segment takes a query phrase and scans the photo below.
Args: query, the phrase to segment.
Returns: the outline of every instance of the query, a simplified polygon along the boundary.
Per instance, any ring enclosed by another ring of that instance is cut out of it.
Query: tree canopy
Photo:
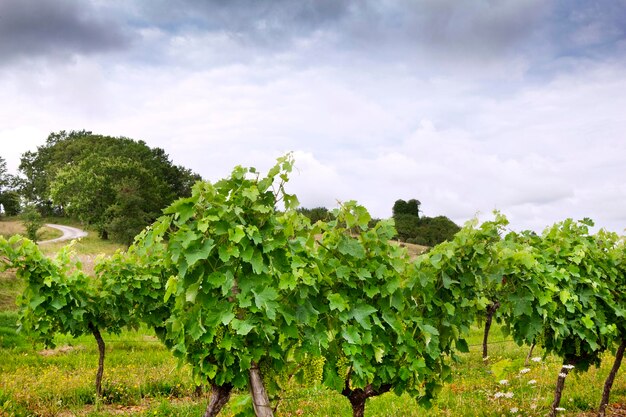
[[[1,155],[0,157],[0,204],[3,208],[5,213],[8,215],[15,215],[19,213],[19,196],[15,190],[16,184],[16,177],[8,173],[6,161]]]
[[[399,199],[394,204],[392,211],[394,218],[398,215],[410,215],[415,216],[419,218],[419,214],[421,202],[419,200],[413,199],[406,201]]]
[[[395,202],[392,209],[393,217],[398,239],[406,242],[428,246],[432,246],[451,239],[461,228],[445,216],[428,217],[419,215],[421,202],[417,200],[413,199],[406,201],[400,199]]]
[[[86,131],[61,132],[50,134],[45,144],[33,152],[26,152],[21,158],[20,171],[25,177],[22,191],[27,200],[34,202],[44,214],[58,213],[73,216],[97,228],[102,237],[106,238],[110,236],[125,243],[130,243],[135,235],[159,216],[162,209],[177,198],[189,195],[193,184],[200,177],[184,167],[174,166],[163,149],[149,147],[142,141],[137,141],[127,138],[96,135]]]

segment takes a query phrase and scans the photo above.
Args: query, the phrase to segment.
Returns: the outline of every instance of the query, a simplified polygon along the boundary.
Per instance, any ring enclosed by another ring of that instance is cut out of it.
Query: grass
[[[15,332],[16,313],[1,313],[0,318],[0,353],[3,359],[0,363],[0,415],[80,416],[110,416],[122,414],[137,416],[197,416],[202,414],[207,399],[194,397],[195,386],[188,366],[181,366],[148,330],[126,331],[119,335],[106,335],[107,355],[105,367],[103,400],[95,400],[93,384],[97,361],[97,348],[91,337],[72,338],[59,336],[56,340],[59,349],[45,352],[42,346],[32,344],[25,336]],[[520,416],[542,416],[546,414],[553,395],[553,387],[561,363],[554,357],[540,358],[541,351],[526,369],[523,364],[528,348],[517,346],[494,330],[489,362],[482,362],[480,343],[481,329],[477,328],[472,331],[470,353],[460,355],[460,363],[454,364],[452,381],[443,388],[431,409],[422,409],[408,396],[398,397],[390,393],[368,400],[366,415],[385,417],[459,416],[463,417],[515,415]],[[276,416],[325,416],[350,415],[349,403],[341,395],[318,386],[306,387],[294,385],[285,392]],[[602,385],[612,361],[611,355],[607,353],[603,367],[584,373],[574,373],[568,376],[562,404],[566,410],[560,416],[586,416],[597,407]],[[221,415],[231,417],[250,409],[249,395],[237,392]],[[618,376],[612,398],[614,402],[623,403],[626,396],[626,381]]]
[[[402,247],[406,248],[407,251],[412,259],[413,259],[426,252],[430,249],[430,248],[426,246],[409,243],[403,242],[397,242],[398,245]],[[396,240],[392,242],[396,243]]]
[[[0,236],[7,238],[13,235],[20,234],[25,235],[25,229],[21,221],[14,218],[7,219],[7,218],[0,217]],[[40,228],[37,235],[38,240],[44,240],[53,239],[61,236],[62,232],[56,229],[45,226]],[[48,220],[46,223],[50,223]]]
[[[94,395],[94,381],[97,364],[97,350],[94,338],[87,336],[74,339],[65,335],[56,338],[57,349],[47,350],[17,331],[17,315],[14,299],[23,287],[11,272],[0,273],[0,412],[0,416],[85,416],[89,417],[130,416],[200,416],[207,404],[206,396],[199,398],[194,395],[195,385],[188,366],[181,366],[147,329],[123,332],[119,335],[105,335],[107,350],[103,385],[104,399],[96,399]],[[459,362],[452,365],[452,381],[445,385],[430,409],[420,408],[415,401],[407,396],[398,397],[390,393],[368,400],[366,411],[368,417],[390,417],[457,416],[462,417],[545,416],[552,399],[554,384],[561,365],[557,358],[550,356],[543,358],[540,349],[534,352],[535,359],[526,369],[523,364],[528,348],[517,346],[493,327],[490,340],[490,359],[483,363],[481,356],[482,328],[475,327],[469,336],[470,352],[459,356]],[[351,416],[349,403],[345,398],[318,385],[303,387],[295,384],[283,393],[276,416]],[[592,416],[600,397],[603,383],[614,358],[606,353],[602,367],[583,373],[572,372],[568,377],[562,403],[562,416]],[[99,240],[93,232],[88,237],[81,239],[74,248],[80,258],[93,259],[98,253],[110,254],[122,246]],[[250,415],[250,395],[240,392],[235,394],[220,416],[228,417]],[[626,381],[619,373],[613,389],[612,404],[626,403]],[[45,247],[45,252],[51,254],[64,244],[52,244]]]

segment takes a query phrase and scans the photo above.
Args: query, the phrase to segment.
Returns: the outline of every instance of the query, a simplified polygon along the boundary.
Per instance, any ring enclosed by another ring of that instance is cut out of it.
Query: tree
[[[0,193],[2,193],[12,182],[12,175],[8,174],[6,161],[5,160],[1,155],[0,158]]]
[[[18,191],[8,190],[0,193],[0,205],[2,205],[4,210],[4,214],[8,216],[15,216],[19,214],[21,209],[20,204],[20,197]]]
[[[316,207],[311,209],[305,208],[298,208],[297,211],[307,217],[313,223],[320,221],[326,221],[330,220],[331,216],[329,210],[325,207]]]
[[[476,318],[493,308],[494,297],[489,297],[491,288],[501,284],[506,276],[516,271],[520,264],[530,262],[531,256],[518,245],[512,245],[501,238],[504,228],[509,223],[503,215],[496,213],[495,219],[478,225],[477,219],[470,221],[451,239],[435,246],[426,254],[421,256],[416,260],[417,268],[417,278],[420,283],[430,283],[426,290],[421,290],[418,304],[432,319],[439,320],[437,327],[443,352],[451,353],[452,343],[463,352],[467,347],[464,340],[455,340],[466,335]],[[485,324],[485,339],[488,334],[490,323]],[[429,275],[434,275],[436,279],[429,279]],[[437,308],[431,308],[428,303],[433,304]]]
[[[55,179],[51,184],[51,198],[64,206],[66,213],[96,227],[102,238],[107,239],[109,235],[129,245],[135,236],[148,224],[158,216],[162,207],[162,188],[158,178],[141,164],[136,161],[120,157],[114,158],[106,158],[93,155],[81,161],[59,170]]]
[[[397,214],[393,216],[394,221],[394,225],[396,229],[397,233],[396,237],[400,240],[407,241],[411,239],[415,239],[419,232],[420,226],[420,219],[416,216],[409,214]]]
[[[394,218],[398,215],[411,215],[419,218],[419,208],[421,204],[420,200],[413,199],[406,201],[399,199],[394,204],[392,209],[392,213]]]
[[[20,210],[19,196],[15,190],[17,181],[16,177],[13,176],[8,173],[5,159],[0,155],[0,204],[3,208],[6,215],[13,216],[18,214]]]
[[[22,188],[27,199],[33,202],[45,213],[68,214],[96,227],[103,238],[111,237],[129,245],[137,233],[160,216],[161,210],[177,198],[189,195],[192,185],[199,177],[187,169],[173,165],[163,150],[158,148],[150,148],[143,142],[121,137],[100,136],[84,131],[66,133],[62,131],[49,136],[44,146],[40,146],[36,152],[28,152],[23,155],[19,168],[26,178]]]
[[[412,236],[408,236],[406,239],[407,242],[427,246],[433,246],[438,244],[447,240],[451,240],[460,229],[461,228],[445,216],[427,217],[423,216],[417,221],[415,229],[411,230]]]
[[[394,203],[392,210],[394,220],[397,233],[397,238],[402,241],[427,246],[432,246],[451,239],[461,228],[445,216],[429,217],[419,217],[421,202],[415,199],[408,200],[410,201],[398,200]]]

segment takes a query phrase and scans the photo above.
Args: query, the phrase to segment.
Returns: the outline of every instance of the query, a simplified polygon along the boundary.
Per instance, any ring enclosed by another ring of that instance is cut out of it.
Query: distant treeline
[[[447,240],[450,240],[461,228],[446,216],[427,217],[425,216],[420,216],[420,200],[412,199],[407,201],[399,199],[394,204],[392,210],[395,227],[397,232],[396,239],[404,242],[428,246],[433,246]],[[301,208],[297,210],[308,217],[313,222],[320,221],[327,221],[332,217],[328,208],[324,207],[317,207],[313,208]],[[380,219],[372,219],[372,223],[376,223]]]

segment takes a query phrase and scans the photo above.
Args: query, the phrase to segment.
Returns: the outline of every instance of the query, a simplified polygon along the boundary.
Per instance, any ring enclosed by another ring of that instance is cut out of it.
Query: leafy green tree
[[[68,212],[95,226],[105,239],[109,235],[126,243],[132,242],[132,237],[162,214],[161,210],[177,198],[189,195],[192,184],[200,178],[187,169],[172,164],[162,149],[149,147],[143,142],[121,137],[99,136],[85,131],[67,133],[63,131],[49,135],[45,145],[39,147],[36,152],[27,152],[22,156],[20,170],[25,177],[22,189],[27,200],[34,202],[47,214],[53,212],[64,214]]]
[[[409,214],[397,214],[393,216],[394,221],[394,225],[397,231],[396,237],[402,241],[407,241],[411,239],[415,239],[419,232],[420,224],[420,219],[416,216]]]
[[[419,209],[421,202],[415,199],[413,199],[406,201],[399,199],[394,204],[392,210],[392,214],[394,218],[398,215],[410,215],[419,218]]]
[[[5,160],[1,155],[0,158],[0,191],[5,187],[7,186],[9,182],[8,178],[7,165]]]
[[[12,190],[8,190],[0,193],[0,203],[3,207],[5,215],[10,216],[15,216],[19,214],[21,210],[20,201],[20,196],[18,192]]]
[[[51,185],[51,197],[65,208],[66,213],[96,227],[102,238],[107,239],[111,236],[128,244],[132,242],[134,236],[159,215],[163,201],[159,193],[158,178],[151,172],[136,161],[123,158],[105,158],[97,156],[92,156],[60,170]]]
[[[429,246],[433,246],[442,242],[453,238],[454,234],[460,230],[460,227],[445,216],[429,217],[422,216],[418,221],[415,228],[411,232],[412,236],[406,238],[406,242]]]
[[[451,239],[461,228],[445,216],[429,217],[420,217],[419,213],[421,204],[418,200],[412,199],[408,201],[397,200],[392,209],[393,217],[398,239],[410,243],[428,246],[432,246]]]
[[[1,155],[0,158],[0,204],[3,207],[5,214],[11,216],[16,215],[20,212],[19,196],[15,190],[17,181],[16,177],[13,176],[8,173],[6,161]]]
[[[307,217],[313,223],[320,221],[326,221],[330,220],[331,216],[329,210],[325,207],[316,207],[311,209],[305,208],[298,208],[297,211]]]

